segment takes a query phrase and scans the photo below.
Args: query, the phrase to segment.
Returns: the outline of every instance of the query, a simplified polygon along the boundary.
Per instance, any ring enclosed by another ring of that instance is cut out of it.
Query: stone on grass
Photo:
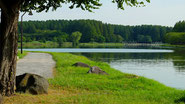
[[[43,94],[47,94],[48,92],[48,90],[49,84],[47,80],[41,76],[35,74],[25,73],[25,74],[17,76],[16,77],[16,92],[25,93],[29,93],[34,95]]]
[[[107,73],[98,67],[96,66],[92,66],[94,67],[91,67],[89,71],[86,73],[92,73],[104,75],[108,75],[108,73]]]
[[[89,67],[87,68],[91,67],[87,64],[80,62],[76,62],[78,63],[73,64],[73,66],[80,67]]]

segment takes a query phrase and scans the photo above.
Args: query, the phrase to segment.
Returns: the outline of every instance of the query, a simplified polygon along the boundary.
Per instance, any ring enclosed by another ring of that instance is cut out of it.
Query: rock
[[[73,64],[73,66],[80,67],[89,67],[87,68],[91,67],[87,64],[80,62],[76,62],[78,63]]]
[[[91,67],[90,70],[86,73],[93,73],[97,74],[108,75],[108,73],[107,73],[98,67],[96,66]]]
[[[0,104],[3,104],[3,98],[1,94],[0,95]]]
[[[25,93],[29,93],[35,95],[42,94],[46,94],[48,93],[48,89],[49,85],[48,81],[44,78],[40,76],[35,74],[25,73],[25,74],[17,76],[16,77],[16,92]]]

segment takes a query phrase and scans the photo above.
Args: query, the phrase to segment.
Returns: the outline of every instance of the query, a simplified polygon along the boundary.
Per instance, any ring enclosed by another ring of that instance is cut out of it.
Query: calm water
[[[80,48],[82,49],[78,48],[59,48],[61,49],[57,48],[52,48],[54,49],[25,49],[23,50],[32,51],[38,51],[53,52],[63,52],[78,53],[168,53],[173,52],[173,50],[159,49],[109,49],[111,48],[107,49],[103,48],[104,49],[96,48],[91,49],[93,48],[85,48],[87,49],[83,48],[84,49]]]
[[[146,77],[152,79],[156,80],[168,86],[169,86],[180,89],[185,89],[185,54],[185,50],[181,49],[177,50],[154,49],[27,49],[30,51],[40,51],[61,52],[71,52],[81,54],[93,60],[99,61],[103,61],[108,63],[114,68],[123,72],[130,73]]]

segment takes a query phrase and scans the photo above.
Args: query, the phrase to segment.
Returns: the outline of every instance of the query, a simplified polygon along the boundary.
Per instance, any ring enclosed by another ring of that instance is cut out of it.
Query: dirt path
[[[53,60],[51,55],[46,53],[32,53],[30,52],[29,54],[22,59],[18,60],[17,66],[17,70],[16,75],[20,75],[26,73],[31,73],[40,75],[46,78],[52,78],[53,76],[53,69],[55,65],[55,61]]]

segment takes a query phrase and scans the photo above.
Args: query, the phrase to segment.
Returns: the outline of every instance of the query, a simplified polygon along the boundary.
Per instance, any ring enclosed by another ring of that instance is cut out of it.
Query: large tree
[[[46,12],[50,9],[55,10],[63,4],[69,3],[70,4],[69,8],[80,8],[83,10],[87,10],[91,12],[92,9],[98,9],[98,7],[102,5],[99,0],[0,0],[1,17],[0,38],[0,94],[8,96],[12,95],[14,92],[15,79],[16,69],[16,64],[17,46],[17,42],[18,38],[17,33],[17,29],[18,19],[20,11],[25,12],[27,12],[31,10],[34,10],[38,12],[46,11]],[[117,7],[124,10],[123,5],[125,4],[129,6],[139,6],[144,5],[144,2],[151,2],[148,0],[142,0],[144,1],[138,0],[109,0],[116,4],[117,2]]]
[[[79,42],[81,38],[82,35],[83,34],[78,31],[75,32],[74,31],[71,35],[71,39],[73,43],[73,47],[74,45],[75,47],[79,45]]]

